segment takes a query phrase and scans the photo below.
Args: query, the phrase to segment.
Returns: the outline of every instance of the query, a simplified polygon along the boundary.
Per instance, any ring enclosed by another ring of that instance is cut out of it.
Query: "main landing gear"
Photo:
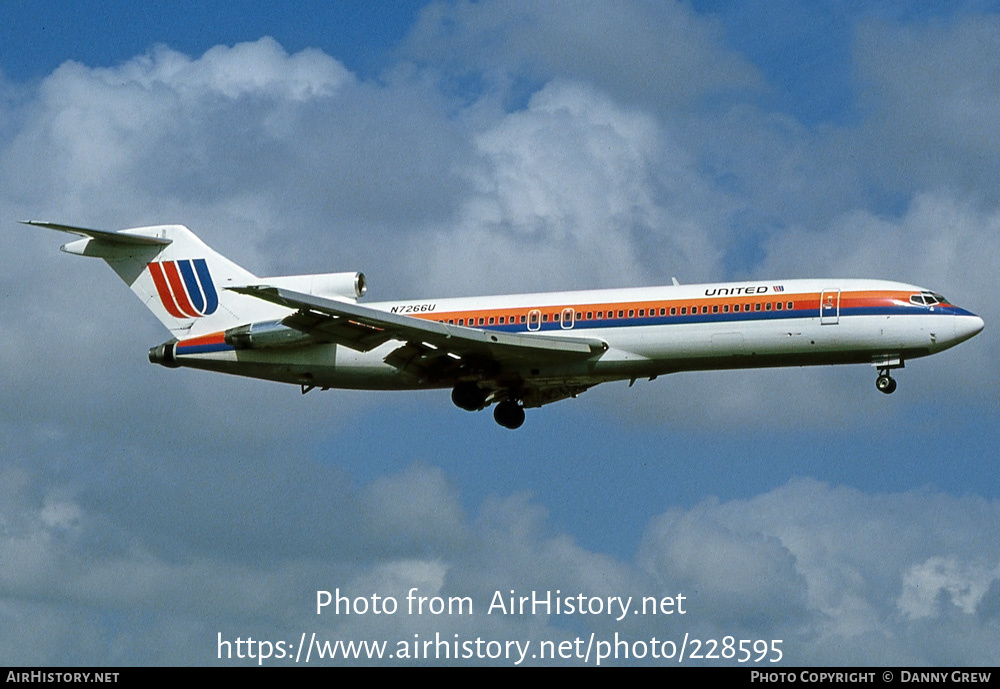
[[[889,375],[889,369],[883,369],[880,372],[876,380],[876,388],[881,392],[885,394],[890,394],[896,390],[897,384],[896,380]]]
[[[461,382],[456,385],[452,392],[452,400],[455,405],[467,411],[478,411],[486,407],[492,401],[490,392],[471,382]],[[509,397],[499,402],[494,409],[494,419],[500,425],[509,429],[516,429],[523,425],[525,418],[525,413],[521,401],[513,397]]]
[[[518,401],[513,399],[507,399],[497,404],[494,410],[494,418],[497,423],[502,426],[509,429],[517,429],[524,423],[525,417],[524,409]]]
[[[475,383],[469,382],[461,382],[456,385],[452,392],[452,401],[458,407],[467,411],[478,411],[482,409],[486,406],[487,402],[488,391],[480,388]]]

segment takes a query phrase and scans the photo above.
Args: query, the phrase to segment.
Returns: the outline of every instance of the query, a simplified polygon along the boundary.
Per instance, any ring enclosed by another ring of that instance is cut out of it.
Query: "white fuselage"
[[[869,363],[886,368],[898,367],[905,360],[937,353],[971,337],[983,329],[982,319],[917,286],[878,280],[818,280],[813,279],[674,286],[371,303],[366,307],[391,313],[487,331],[520,333],[538,337],[572,337],[602,340],[607,349],[585,360],[530,362],[502,374],[525,382],[587,386],[606,381],[655,376],[678,371],[851,363]],[[310,344],[292,347],[238,350],[220,345],[204,346],[212,338],[200,337],[197,343],[178,342],[176,364],[310,386],[376,389],[451,387],[457,380],[418,380],[383,360],[402,343],[392,340],[364,353],[337,344]]]

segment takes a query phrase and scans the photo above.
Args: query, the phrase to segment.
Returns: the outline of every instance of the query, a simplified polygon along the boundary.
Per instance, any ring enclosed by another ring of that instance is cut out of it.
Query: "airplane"
[[[459,298],[428,299],[359,304],[368,287],[362,272],[348,272],[259,278],[213,250],[183,225],[163,225],[104,231],[38,221],[22,221],[28,225],[66,232],[80,238],[61,247],[66,253],[103,258],[171,333],[173,338],[149,350],[149,361],[170,368],[187,367],[300,385],[303,394],[315,389],[343,388],[381,390],[450,389],[455,406],[474,412],[494,405],[495,422],[508,429],[520,428],[526,418],[524,410],[575,397],[601,382],[647,379],[683,371],[868,363],[877,369],[876,388],[887,395],[897,388],[891,372],[911,360],[940,352],[973,337],[985,327],[982,319],[933,291],[905,283],[867,279],[794,279],[682,285],[674,279],[670,286]]]

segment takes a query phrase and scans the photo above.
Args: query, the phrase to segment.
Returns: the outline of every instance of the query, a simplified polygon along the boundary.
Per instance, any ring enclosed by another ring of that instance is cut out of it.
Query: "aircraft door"
[[[528,318],[527,327],[529,331],[536,331],[540,329],[541,323],[541,313],[538,309],[529,311]]]
[[[840,299],[841,293],[840,289],[827,289],[822,291],[820,302],[820,325],[838,324],[840,313]]]
[[[571,308],[567,308],[563,310],[561,320],[561,327],[564,329],[570,329],[574,327],[575,319],[575,310]]]

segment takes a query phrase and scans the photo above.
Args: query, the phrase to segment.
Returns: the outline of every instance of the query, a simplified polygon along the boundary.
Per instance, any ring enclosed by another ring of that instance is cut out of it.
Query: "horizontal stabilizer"
[[[54,223],[30,220],[32,221],[20,221],[23,224],[55,230],[90,238],[105,243],[132,246],[140,245],[149,246],[168,246],[173,240],[125,233],[90,229]]]

